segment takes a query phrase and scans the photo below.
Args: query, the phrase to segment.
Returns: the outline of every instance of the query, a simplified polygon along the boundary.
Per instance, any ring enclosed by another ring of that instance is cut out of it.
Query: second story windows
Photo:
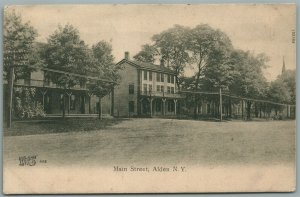
[[[170,79],[171,77],[171,83],[174,84],[175,79],[174,78],[176,77],[171,75]]]
[[[152,86],[153,85],[149,84],[149,92],[152,92]]]
[[[164,74],[162,73],[156,73],[156,81],[159,82],[164,82]]]
[[[174,84],[175,78],[175,76],[171,75],[167,75],[167,82],[173,84]]]
[[[161,73],[161,82],[164,82],[164,75],[165,74]]]
[[[156,73],[156,81],[159,82],[160,82],[161,78],[161,77],[160,73]]]
[[[147,84],[144,84],[143,87],[143,91],[146,92],[147,92]]]
[[[134,84],[129,84],[129,94],[134,94]]]
[[[152,73],[153,72],[149,71],[149,81],[152,81]]]
[[[144,75],[144,80],[147,80],[147,73],[149,73],[145,70],[143,71]]]

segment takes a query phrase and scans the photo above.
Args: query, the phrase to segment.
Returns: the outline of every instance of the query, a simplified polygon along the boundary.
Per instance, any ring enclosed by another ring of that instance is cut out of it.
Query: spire
[[[285,64],[285,60],[283,55],[283,63],[282,70],[282,74],[286,71]]]

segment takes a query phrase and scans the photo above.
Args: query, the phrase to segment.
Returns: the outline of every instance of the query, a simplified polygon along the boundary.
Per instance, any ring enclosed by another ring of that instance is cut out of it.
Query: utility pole
[[[10,128],[11,127],[12,119],[12,107],[13,91],[14,75],[14,65],[11,65],[10,68],[8,82],[8,92],[9,92],[7,100],[8,104],[7,102],[8,109],[7,118],[7,128]]]
[[[221,86],[219,90],[220,100],[220,123],[222,120],[222,91]]]

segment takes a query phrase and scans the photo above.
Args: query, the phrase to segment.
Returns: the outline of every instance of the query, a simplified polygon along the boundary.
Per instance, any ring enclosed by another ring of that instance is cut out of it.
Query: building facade
[[[14,95],[13,100],[22,97],[21,93],[23,88],[30,88],[35,90],[34,102],[42,104],[45,113],[49,116],[53,116],[55,115],[60,116],[63,112],[63,108],[65,108],[65,115],[92,114],[99,114],[99,97],[93,94],[88,88],[89,82],[80,85],[76,85],[71,88],[65,89],[52,82],[47,76],[45,71],[41,69],[36,69],[36,71],[30,73],[27,79],[20,79],[14,81]],[[101,99],[101,109],[102,114],[108,115],[112,115],[112,93],[110,93]],[[4,91],[8,91],[6,82],[4,82]],[[62,98],[65,96],[65,99]]]
[[[114,88],[114,116],[128,117],[135,116],[145,116],[149,117],[158,116],[176,116],[178,112],[179,106],[178,101],[183,98],[178,92],[178,88],[176,84],[176,76],[175,72],[165,67],[163,64],[159,65],[131,60],[130,60],[128,52],[125,52],[125,58],[118,63],[117,63],[122,69],[120,72],[121,81],[119,85]]]

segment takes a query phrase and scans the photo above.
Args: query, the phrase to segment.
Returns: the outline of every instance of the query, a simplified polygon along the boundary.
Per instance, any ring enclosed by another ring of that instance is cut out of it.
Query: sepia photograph
[[[3,65],[2,69],[3,99],[3,194],[64,194],[151,193],[213,193],[236,192],[294,192],[296,188],[296,4],[64,4],[50,5],[9,5],[4,7],[3,22]]]

